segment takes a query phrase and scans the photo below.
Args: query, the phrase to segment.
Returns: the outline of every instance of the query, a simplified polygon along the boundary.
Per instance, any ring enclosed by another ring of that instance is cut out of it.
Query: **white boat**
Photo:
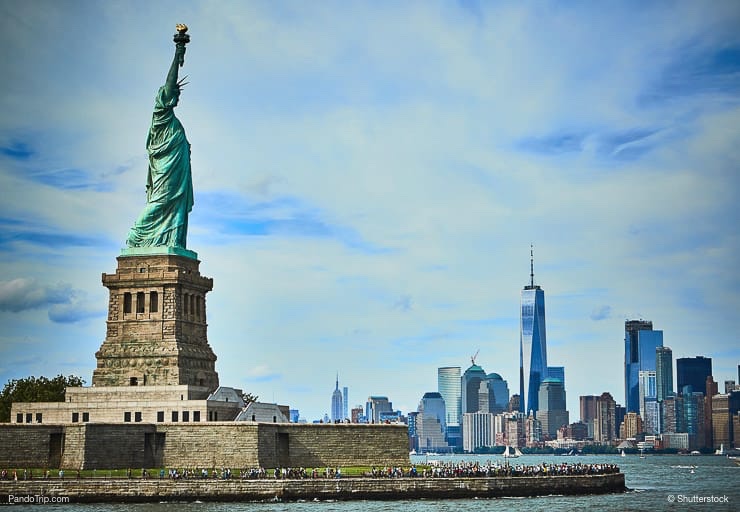
[[[621,453],[621,457],[626,457],[624,450],[622,450]]]
[[[503,455],[506,458],[516,458],[521,456],[523,454],[516,447],[512,447],[508,445],[506,445]]]
[[[725,455],[724,447],[723,444],[721,444],[719,450],[718,448],[715,452],[715,455]]]
[[[689,455],[691,456],[695,456],[702,455],[700,454],[702,453],[697,450],[692,450]]]

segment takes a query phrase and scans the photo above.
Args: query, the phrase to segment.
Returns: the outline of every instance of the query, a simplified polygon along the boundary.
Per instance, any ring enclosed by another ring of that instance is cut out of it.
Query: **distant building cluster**
[[[405,417],[383,396],[369,396],[364,408],[358,405],[347,413],[347,387],[340,393],[338,379],[332,397],[332,421],[348,421],[362,423],[404,422],[408,424],[410,450],[417,453],[472,452],[485,451],[494,447],[580,449],[588,445],[640,450],[673,449],[680,451],[719,451],[740,446],[740,386],[733,380],[725,381],[722,394],[712,375],[712,359],[703,356],[678,358],[674,369],[672,349],[663,344],[663,331],[654,329],[651,321],[641,319],[625,321],[624,352],[624,407],[607,391],[597,395],[580,396],[580,421],[571,423],[566,404],[565,371],[564,366],[549,366],[547,355],[544,290],[534,282],[534,263],[530,259],[530,280],[521,293],[520,324],[520,365],[518,393],[511,395],[508,382],[498,373],[488,373],[476,363],[477,352],[471,359],[471,365],[463,372],[461,366],[445,366],[437,369],[437,390],[424,393],[416,409]]]

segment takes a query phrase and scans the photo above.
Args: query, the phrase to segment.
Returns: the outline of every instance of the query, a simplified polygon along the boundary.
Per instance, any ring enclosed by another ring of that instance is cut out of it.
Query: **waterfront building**
[[[515,447],[523,447],[527,445],[526,424],[527,419],[523,413],[519,412],[512,412],[510,413],[505,413],[505,443],[510,446]]]
[[[692,391],[705,392],[706,380],[708,376],[712,375],[712,359],[702,356],[698,356],[693,358],[678,358],[676,361],[676,366],[677,388],[678,392],[682,392],[685,386],[692,386]]]
[[[690,449],[690,437],[688,433],[684,432],[678,433],[665,433],[661,435],[662,447],[665,449],[672,449],[686,451]]]
[[[536,413],[536,417],[541,423],[541,429],[543,436],[546,440],[556,439],[558,429],[563,426],[567,426],[569,422],[569,414],[566,408],[566,392],[562,381],[556,378],[549,377],[544,379],[540,385],[538,401],[541,409]]]
[[[673,389],[673,371],[672,350],[668,347],[656,347],[656,401],[661,402],[668,396],[674,394]]]
[[[622,439],[634,439],[639,434],[643,433],[643,423],[641,417],[636,413],[632,412],[628,412],[620,425],[619,436]]]
[[[342,393],[339,389],[338,382],[338,373],[336,379],[336,384],[335,389],[332,394],[331,407],[331,421],[334,422],[342,421],[344,419],[343,412],[344,414],[343,398]]]
[[[703,448],[711,448],[713,444],[712,407],[712,397],[718,393],[718,385],[714,380],[711,375],[706,378],[705,387],[704,416],[704,441]]]
[[[475,364],[473,359],[473,364],[465,371],[461,379],[461,398],[462,414],[467,413],[478,412],[479,408],[479,392],[481,382],[485,381],[487,376],[484,370],[479,366]]]
[[[598,397],[594,395],[579,396],[580,408],[580,421],[586,425],[588,430],[587,437],[593,439],[594,437],[594,423],[596,416],[596,405]]]
[[[448,447],[445,437],[445,403],[441,394],[437,392],[428,392],[423,395],[418,407],[418,413],[416,417],[416,435],[418,439],[418,452],[430,452],[447,451]]]
[[[735,437],[734,426],[734,417],[740,410],[740,391],[734,391],[728,394],[717,394],[712,397],[712,418],[713,438],[714,450],[723,447],[727,449],[734,446]],[[738,432],[738,437],[740,437],[740,432]]]
[[[595,406],[594,433],[594,440],[596,443],[609,444],[614,440],[617,434],[616,429],[616,403],[611,394],[607,392],[605,392],[597,398]]]
[[[539,408],[538,401],[539,386],[542,380],[547,377],[547,358],[545,314],[545,301],[544,290],[538,285],[534,285],[533,254],[531,250],[530,271],[530,283],[521,291],[520,326],[520,411],[525,413],[532,411],[536,413]]]
[[[475,413],[467,413],[463,415],[462,426],[462,433],[463,451],[470,453],[479,448],[495,446],[494,418],[493,414],[485,412],[477,412]]]
[[[636,320],[627,320],[625,324],[625,360],[624,364],[625,376],[625,406],[627,412],[639,412],[640,403],[639,392],[639,371],[656,371],[656,349],[663,346],[663,331],[653,330],[652,321]]]
[[[453,426],[460,425],[461,417],[461,400],[462,396],[461,385],[461,367],[440,367],[438,370],[438,391],[442,396],[445,402],[446,408],[446,423],[448,427]]]
[[[542,422],[536,417],[534,412],[531,410],[525,421],[525,425],[526,447],[540,447],[543,437]]]
[[[365,408],[365,414],[368,423],[381,423],[381,418],[380,420],[381,413],[392,413],[393,409],[392,404],[386,396],[370,396],[367,400]]]
[[[588,427],[585,423],[581,422],[577,422],[569,424],[566,431],[566,438],[571,439],[577,441],[581,441],[586,440],[589,436]]]

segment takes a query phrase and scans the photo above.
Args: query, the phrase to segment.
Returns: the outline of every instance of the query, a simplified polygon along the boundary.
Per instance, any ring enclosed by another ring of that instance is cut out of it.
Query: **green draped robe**
[[[147,149],[149,156],[149,167],[147,177],[147,204],[129,232],[126,243],[128,247],[171,247],[186,248],[188,215],[194,205],[190,158],[190,146],[181,123],[176,117],[173,110],[178,103],[180,91],[177,87],[170,89],[162,85],[158,92],[147,141]]]

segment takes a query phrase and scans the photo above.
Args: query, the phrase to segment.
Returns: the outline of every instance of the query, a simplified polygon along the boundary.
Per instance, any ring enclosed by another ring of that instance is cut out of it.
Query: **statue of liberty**
[[[178,82],[178,68],[184,64],[185,45],[190,39],[185,25],[177,24],[178,33],[173,37],[177,48],[164,85],[160,87],[156,97],[150,130],[147,139],[147,149],[149,157],[149,164],[146,187],[147,201],[146,205],[128,234],[126,242],[129,249],[124,249],[123,253],[128,254],[153,251],[155,247],[166,248],[175,248],[173,252],[186,249],[188,215],[194,205],[190,155],[190,146],[181,123],[174,114],[173,109],[177,106],[184,78]],[[181,251],[193,254],[189,251]]]

